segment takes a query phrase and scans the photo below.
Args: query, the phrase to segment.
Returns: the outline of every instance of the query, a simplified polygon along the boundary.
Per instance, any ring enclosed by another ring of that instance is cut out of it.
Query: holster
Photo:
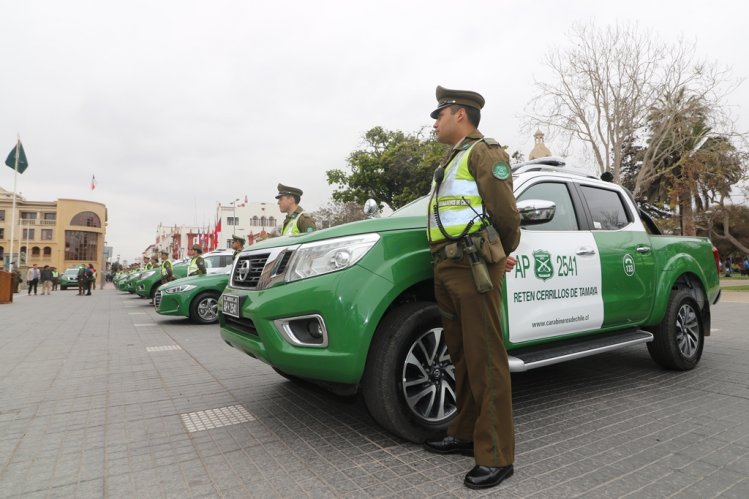
[[[488,226],[480,231],[470,236],[485,261],[492,264],[501,262],[506,256],[499,236],[493,226]]]

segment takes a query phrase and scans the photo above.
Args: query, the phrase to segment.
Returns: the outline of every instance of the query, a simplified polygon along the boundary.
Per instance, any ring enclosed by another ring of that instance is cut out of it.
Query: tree
[[[654,105],[661,96],[674,93],[680,87],[694,88],[708,106],[718,106],[721,96],[719,90],[725,82],[726,71],[718,69],[716,65],[695,60],[694,47],[682,42],[670,46],[658,42],[648,33],[639,31],[635,25],[619,25],[598,29],[592,24],[585,25],[577,24],[569,34],[570,47],[553,49],[546,57],[548,82],[535,82],[539,92],[530,103],[531,110],[526,121],[526,128],[543,126],[571,141],[580,141],[590,149],[600,173],[611,171],[615,182],[620,183],[623,150],[639,136],[644,138],[650,113]]]
[[[373,198],[380,203],[387,203],[391,208],[396,209],[429,192],[433,173],[446,151],[446,147],[432,138],[422,138],[423,131],[411,135],[400,131],[388,131],[380,127],[375,127],[364,133],[364,147],[351,153],[348,159],[349,173],[336,169],[326,171],[328,183],[338,187],[332,194],[333,200],[341,203],[354,202],[361,205],[369,198]]]
[[[699,154],[711,130],[706,124],[709,110],[699,96],[689,95],[685,87],[680,87],[674,94],[666,93],[651,110],[649,120],[651,131],[647,147],[644,152],[642,165],[636,179],[634,191],[635,197],[641,194],[650,202],[668,203],[671,207],[678,206],[681,219],[681,233],[687,235],[696,235],[693,207],[693,202],[698,190],[698,184],[707,164],[702,161],[709,158]]]
[[[339,202],[329,202],[325,207],[321,208],[313,213],[313,217],[316,221],[318,228],[327,228],[351,222],[362,220],[366,218],[363,209],[362,205],[352,202],[341,203]]]

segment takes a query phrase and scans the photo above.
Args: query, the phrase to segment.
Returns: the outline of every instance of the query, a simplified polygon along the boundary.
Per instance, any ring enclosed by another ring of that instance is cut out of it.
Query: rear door
[[[604,312],[604,327],[624,327],[639,323],[648,317],[653,303],[655,265],[649,237],[635,211],[635,207],[617,186],[590,185],[582,182],[576,185],[584,204],[591,231],[600,254],[602,274],[602,285]]]

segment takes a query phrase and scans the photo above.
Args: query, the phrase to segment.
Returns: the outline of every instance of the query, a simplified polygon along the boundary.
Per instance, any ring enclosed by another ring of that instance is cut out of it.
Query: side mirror
[[[517,202],[517,208],[520,214],[521,222],[521,226],[535,225],[545,223],[551,221],[555,214],[556,206],[554,202],[546,200],[530,199]]]
[[[368,218],[374,218],[379,212],[379,208],[378,204],[374,199],[370,198],[365,203],[363,209],[364,215]]]

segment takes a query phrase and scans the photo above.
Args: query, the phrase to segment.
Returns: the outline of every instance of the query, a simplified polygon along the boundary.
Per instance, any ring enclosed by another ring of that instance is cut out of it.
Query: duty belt
[[[463,249],[465,246],[465,242],[461,240],[446,245],[437,251],[432,253],[432,258],[434,263],[438,263],[441,261],[449,259],[458,260],[462,259],[464,253]]]

